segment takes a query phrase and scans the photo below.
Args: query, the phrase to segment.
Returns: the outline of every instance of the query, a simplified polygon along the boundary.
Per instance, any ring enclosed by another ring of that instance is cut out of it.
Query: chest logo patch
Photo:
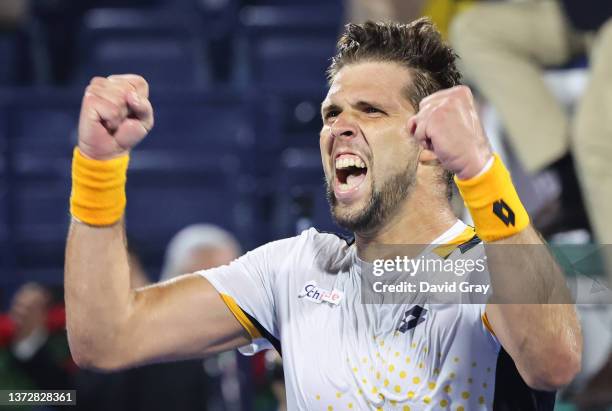
[[[399,327],[396,330],[402,333],[405,333],[410,330],[413,329],[419,324],[425,321],[426,317],[427,309],[419,305],[415,305],[408,310],[404,313],[404,317],[401,322]]]
[[[329,303],[333,305],[338,305],[342,299],[345,294],[341,291],[336,289],[330,290],[332,291],[319,287],[315,281],[309,281],[301,288],[298,297],[319,304],[323,302]]]

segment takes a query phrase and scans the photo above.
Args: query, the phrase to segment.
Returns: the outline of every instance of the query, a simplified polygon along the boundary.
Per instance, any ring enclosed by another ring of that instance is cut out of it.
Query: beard
[[[379,227],[390,217],[396,212],[399,206],[409,195],[416,179],[415,166],[415,162],[408,162],[407,167],[402,171],[392,176],[386,181],[382,185],[380,189],[376,189],[376,182],[372,180],[373,193],[368,202],[362,209],[353,212],[345,213],[341,213],[338,209],[338,203],[336,198],[330,180],[326,181],[326,193],[332,216],[334,220],[339,226],[344,228],[353,232],[367,232],[372,231]]]

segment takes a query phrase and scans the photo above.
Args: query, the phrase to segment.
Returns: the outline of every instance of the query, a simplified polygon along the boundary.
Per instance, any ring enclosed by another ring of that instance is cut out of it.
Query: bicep
[[[249,335],[227,306],[218,292],[206,278],[196,274],[189,274],[170,281],[146,287],[135,291],[131,303],[129,318],[121,331],[124,336],[121,340],[125,345],[121,349],[129,358],[124,362],[130,365],[201,357],[245,345],[251,341]]]

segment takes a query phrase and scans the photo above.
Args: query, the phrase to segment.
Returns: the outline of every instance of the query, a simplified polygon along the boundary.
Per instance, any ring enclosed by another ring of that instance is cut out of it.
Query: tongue
[[[347,177],[346,181],[348,185],[352,187],[356,186],[361,183],[364,179],[365,178],[365,174],[361,173],[359,174],[349,174]]]

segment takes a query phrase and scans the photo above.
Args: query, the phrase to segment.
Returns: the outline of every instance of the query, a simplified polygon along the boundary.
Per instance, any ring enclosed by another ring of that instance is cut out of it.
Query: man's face
[[[414,113],[414,109],[404,94],[405,87],[411,83],[410,71],[396,63],[382,62],[363,62],[346,66],[338,72],[322,105],[323,127],[320,134],[320,147],[327,185],[328,198],[334,219],[343,227],[356,232],[366,232],[376,228],[397,210],[402,201],[407,197],[414,182],[419,148],[407,128],[408,120]]]

